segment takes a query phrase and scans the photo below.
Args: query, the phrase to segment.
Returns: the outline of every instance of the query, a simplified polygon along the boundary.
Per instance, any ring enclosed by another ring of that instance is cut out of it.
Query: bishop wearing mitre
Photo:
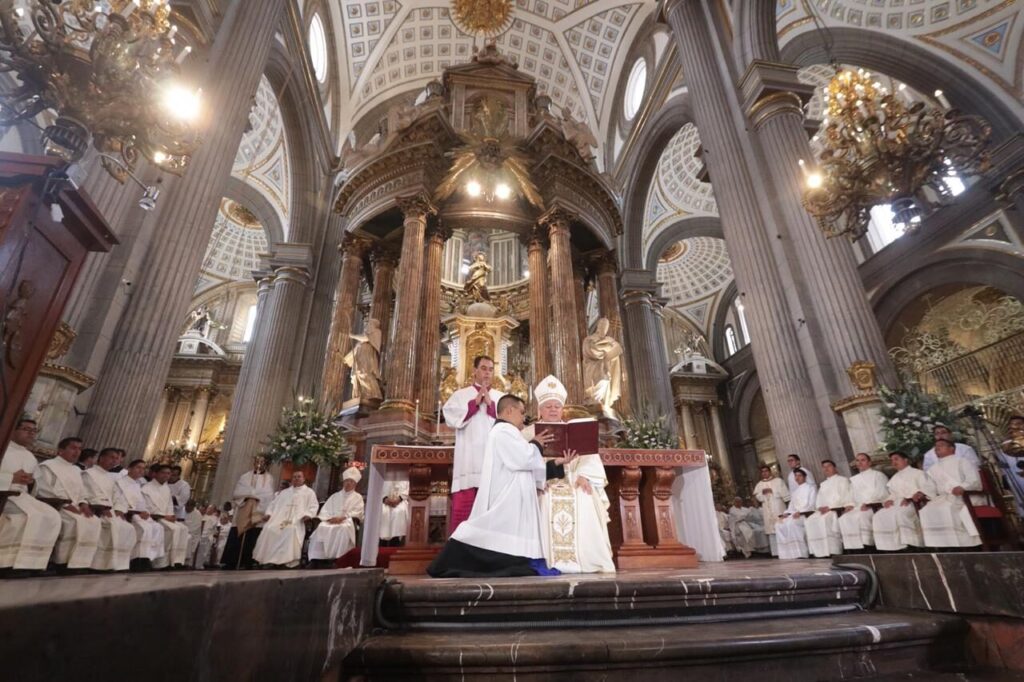
[[[579,454],[571,464],[565,467],[566,477],[547,482],[541,497],[541,540],[547,565],[564,573],[576,573],[615,572],[607,526],[609,519],[608,511],[610,504],[605,489],[608,481],[599,453]],[[538,384],[534,392],[541,422],[562,422],[567,390],[556,377],[549,375]],[[537,423],[523,429],[523,436],[529,441],[534,439],[538,431],[543,431],[543,423]]]
[[[346,469],[343,474],[343,489],[335,493],[328,498],[321,509],[318,516],[321,522],[311,537],[309,547],[309,560],[334,560],[344,555],[355,546],[356,536],[355,520],[362,521],[364,516],[364,498],[355,490],[362,476],[360,470],[353,466]]]
[[[267,509],[267,516],[264,527],[258,539],[253,552],[253,560],[262,565],[293,567],[298,566],[301,558],[302,545],[305,537],[305,521],[317,515],[319,505],[315,492],[306,485],[303,472],[296,470],[292,475],[290,487],[280,492],[273,500]]]

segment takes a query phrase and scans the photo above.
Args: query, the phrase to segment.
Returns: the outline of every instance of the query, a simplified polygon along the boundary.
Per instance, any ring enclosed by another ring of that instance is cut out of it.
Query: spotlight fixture
[[[480,184],[476,180],[472,180],[467,183],[466,188],[467,193],[472,197],[477,197],[481,195],[482,189]]]
[[[508,184],[503,183],[499,183],[495,189],[495,194],[498,198],[503,200],[508,199],[511,195],[511,189]]]
[[[157,187],[144,184],[130,169],[126,164],[116,157],[108,154],[100,154],[104,168],[108,168],[107,163],[111,164],[117,168],[123,174],[125,178],[130,179],[141,188],[143,189],[143,194],[138,201],[139,208],[148,212],[153,210],[160,195],[160,191]]]

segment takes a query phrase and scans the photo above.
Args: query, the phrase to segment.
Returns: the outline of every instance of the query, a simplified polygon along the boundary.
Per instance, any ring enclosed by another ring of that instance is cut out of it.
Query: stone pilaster
[[[345,231],[346,220],[331,209],[331,202],[320,199],[317,204],[322,204],[315,215],[324,222],[322,239],[314,255],[314,280],[311,286],[308,314],[296,386],[304,395],[321,396],[331,327],[333,322],[337,283],[341,275],[342,252],[331,247],[342,241]]]
[[[420,414],[429,414],[435,410],[438,397],[440,349],[441,275],[445,242],[451,235],[451,231],[443,226],[438,220],[428,228],[425,250],[425,260],[422,283],[422,327],[419,336],[417,367],[417,397],[420,402]]]
[[[158,203],[155,232],[160,238],[153,240],[98,381],[81,434],[88,442],[114,444],[132,453],[141,453],[159,408],[162,387],[172,359],[174,345],[188,309],[205,250],[211,234],[251,106],[285,4],[276,0],[251,0],[229,6],[211,51],[203,90],[205,123],[204,137],[183,178],[172,183]]]
[[[688,401],[682,400],[679,405],[679,409],[682,431],[681,436],[684,444],[687,449],[700,449],[700,445],[697,441],[697,435],[693,415],[692,404]]]
[[[653,274],[645,271],[628,271],[623,273],[622,292],[625,345],[633,391],[633,411],[650,417],[674,415],[674,404],[660,311],[661,305],[657,298],[658,287]],[[674,432],[678,432],[678,420],[673,417],[666,420],[668,427]]]
[[[388,352],[385,370],[386,398],[381,409],[400,409],[410,411],[414,409],[416,397],[416,367],[418,340],[420,331],[425,229],[429,215],[436,213],[436,209],[424,194],[404,198],[398,202],[404,215],[404,229],[401,254],[398,269],[398,282],[395,307],[395,332]]]
[[[709,406],[712,424],[713,435],[723,473],[734,480],[730,455],[727,438],[726,438],[721,417],[719,403],[716,401],[712,401]]]
[[[206,386],[200,386],[195,389],[191,416],[189,424],[189,445],[194,448],[201,442],[202,438],[203,430],[208,412],[212,389]]]
[[[551,338],[552,344],[551,349],[554,373],[566,388],[568,395],[567,408],[582,412],[583,394],[581,363],[581,340],[579,336],[579,321],[573,277],[573,264],[570,237],[570,227],[571,215],[559,209],[553,209],[542,218],[542,222],[548,227],[550,246],[548,257],[551,296],[550,301],[552,315]]]
[[[326,409],[336,411],[340,410],[344,398],[349,369],[343,361],[351,346],[351,339],[364,257],[371,243],[368,239],[350,233],[345,235],[338,248],[342,255],[341,270],[336,289],[334,311],[327,343],[321,392],[321,402]]]
[[[534,384],[552,373],[550,349],[549,324],[550,320],[549,309],[548,263],[546,238],[541,229],[534,229],[527,243],[529,272],[530,342],[533,354]]]
[[[625,348],[620,307],[620,298],[617,277],[617,265],[614,254],[605,250],[593,255],[591,265],[595,276],[598,299],[599,315],[609,320],[610,334]],[[627,416],[630,412],[629,403],[630,387],[628,361],[622,363],[622,394],[618,402],[617,412]]]
[[[397,251],[389,246],[379,244],[371,252],[371,262],[373,266],[373,278],[372,297],[369,314],[369,319],[378,319],[382,332],[381,356],[386,357],[387,349],[390,342],[391,320],[394,291],[394,274],[399,258]]]

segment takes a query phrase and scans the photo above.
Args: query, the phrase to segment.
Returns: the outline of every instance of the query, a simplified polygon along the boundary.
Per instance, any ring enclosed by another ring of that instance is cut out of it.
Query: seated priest
[[[937,445],[939,440],[947,440],[954,443],[955,450],[954,457],[964,459],[976,469],[980,468],[981,461],[975,449],[971,446],[965,443],[955,441],[952,431],[945,425],[937,424],[932,429],[934,439]],[[935,446],[924,454],[921,466],[922,470],[928,473],[932,467],[938,462],[938,456]]]
[[[760,468],[761,480],[754,485],[754,498],[760,503],[763,522],[763,529],[769,540],[770,551],[773,556],[778,556],[776,529],[779,517],[785,512],[787,504],[790,500],[789,488],[782,479],[774,475],[770,467],[764,464]]]
[[[211,565],[216,565],[214,547],[216,540],[216,532],[218,528],[220,519],[220,511],[213,505],[207,505],[202,513],[199,544],[197,550],[195,568],[204,568]]]
[[[252,553],[262,529],[264,516],[276,492],[273,478],[266,470],[266,459],[256,456],[253,463],[253,469],[242,474],[236,483],[232,494],[233,512],[231,508],[232,502],[225,503],[225,509],[233,520],[233,525],[229,532],[223,539],[224,547],[221,558],[221,563],[225,569],[249,568],[252,564]]]
[[[862,550],[867,546],[875,546],[872,524],[875,509],[880,509],[889,494],[887,486],[888,478],[885,474],[872,468],[870,455],[863,453],[856,453],[854,460],[854,464],[858,472],[850,479],[851,499],[839,520],[839,524],[843,545],[845,551]]]
[[[822,468],[826,478],[821,484],[816,496],[816,511],[806,519],[805,528],[808,547],[811,554],[818,558],[827,558],[832,555],[840,555],[843,551],[842,538],[839,526],[839,513],[849,505],[851,500],[850,479],[839,474],[834,461],[827,459],[822,461]]]
[[[727,515],[727,522],[734,548],[746,558],[750,557],[753,552],[769,552],[769,544],[763,530],[761,512],[758,508],[744,506],[742,498],[736,496],[733,500],[733,504],[729,509]]]
[[[544,445],[553,441],[553,434],[545,432],[537,435],[534,441],[528,443],[521,435],[525,417],[525,403],[515,395],[505,395],[497,402],[498,419],[487,438],[479,488],[470,517],[457,528],[427,571],[432,577],[471,577],[549,575],[558,573],[545,566],[541,540],[539,491],[547,479],[565,478],[565,465],[575,460],[575,453],[567,452],[563,458],[545,461],[541,455]]]
[[[973,547],[981,544],[980,534],[962,497],[968,491],[981,491],[981,482],[978,469],[968,458],[957,457],[954,443],[947,439],[938,439],[934,447],[938,460],[928,471],[927,475],[935,485],[936,494],[919,513],[924,543],[928,547]]]
[[[933,482],[922,470],[912,467],[906,453],[895,451],[890,454],[890,460],[896,472],[888,482],[889,497],[883,504],[883,508],[873,515],[873,533],[877,549],[884,551],[900,551],[909,546],[920,547],[924,545],[917,505],[922,505],[937,495]]]
[[[60,534],[52,556],[52,563],[71,569],[89,569],[95,556],[102,525],[86,500],[86,492],[82,477],[82,471],[76,465],[82,446],[82,440],[70,436],[58,442],[57,456],[39,465],[39,477],[35,493],[38,499],[63,501],[60,508],[61,524]]]
[[[133,570],[147,570],[166,556],[164,527],[149,514],[149,508],[142,491],[142,486],[145,482],[143,476],[146,466],[143,460],[135,459],[124,470],[124,475],[117,474],[116,483],[126,502],[128,510],[127,514],[136,533],[136,541],[130,556],[130,565]]]
[[[343,474],[343,488],[329,497],[318,514],[321,522],[311,536],[308,553],[311,561],[332,561],[342,556],[355,547],[356,539],[355,520],[362,521],[364,516],[364,498],[355,489],[361,479],[361,471],[354,466],[346,469]]]
[[[34,444],[38,426],[35,421],[23,418],[18,421],[0,464],[0,491],[9,491],[19,493],[8,498],[0,516],[0,569],[8,569],[12,572],[24,573],[45,570],[59,535],[61,527],[61,516],[53,507],[36,499],[29,494],[29,489],[36,481],[38,462],[29,448]]]
[[[726,554],[738,551],[732,539],[732,532],[729,523],[728,513],[723,505],[716,505],[716,513],[717,523],[719,530],[719,534]]]
[[[787,455],[787,463],[790,468],[787,480],[788,487],[791,495],[799,484],[795,478],[795,471],[799,468],[804,471],[806,478],[806,483],[813,487],[817,487],[816,481],[809,469],[803,467],[799,455],[795,454],[796,453]]]
[[[203,514],[197,507],[195,500],[189,499],[185,504],[185,515],[183,523],[185,524],[189,534],[188,546],[186,556],[186,565],[191,567],[202,566],[197,561],[198,550],[201,539]]]
[[[798,467],[793,472],[795,478],[796,486],[792,491],[789,506],[776,526],[776,532],[778,547],[778,554],[780,559],[809,558],[805,527],[805,518],[815,511],[817,489],[808,482],[806,471]]]
[[[608,510],[610,505],[605,489],[608,481],[599,453],[589,453],[578,456],[566,469],[565,478],[548,481],[541,496],[541,540],[547,566],[563,573],[614,573],[615,569],[607,527],[609,520]],[[537,401],[540,422],[562,422],[567,390],[556,377],[549,375],[538,384],[534,394]],[[522,434],[527,441],[533,440],[538,430],[543,431],[543,424],[525,427]]]
[[[379,531],[379,538],[383,546],[400,546],[403,542],[408,530],[410,518],[410,511],[408,503],[409,491],[409,485],[407,467],[389,467],[385,477]]]
[[[93,570],[108,571],[127,571],[130,567],[131,554],[136,545],[136,531],[126,519],[129,504],[116,482],[117,473],[111,473],[120,456],[115,448],[105,448],[99,452],[95,465],[82,471],[82,478],[86,492],[86,499],[93,511],[100,520],[101,528],[97,550],[91,566]]]
[[[164,464],[157,464],[151,468],[153,479],[141,487],[150,515],[164,528],[165,554],[152,563],[155,568],[177,567],[184,566],[187,556],[189,537],[187,526],[176,520],[172,494],[168,484],[171,474],[171,466]]]
[[[292,475],[290,486],[277,494],[267,509],[264,526],[253,552],[253,558],[259,565],[292,568],[299,565],[306,531],[305,522],[317,515],[319,505],[315,492],[305,484],[304,474],[297,469]]]

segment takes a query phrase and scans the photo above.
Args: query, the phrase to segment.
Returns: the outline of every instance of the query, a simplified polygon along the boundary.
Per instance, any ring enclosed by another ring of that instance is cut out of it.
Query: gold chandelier
[[[825,88],[826,115],[820,135],[824,143],[815,168],[804,168],[807,186],[803,196],[803,205],[816,219],[827,236],[847,235],[853,242],[866,234],[871,217],[870,210],[877,205],[891,204],[895,223],[910,231],[916,230],[924,210],[945,204],[953,196],[946,182],[953,175],[975,175],[987,169],[989,162],[987,149],[991,128],[983,118],[927,106],[922,102],[913,102],[907,92],[891,93],[867,71],[840,68]]]
[[[451,0],[451,17],[454,24],[462,31],[472,36],[480,35],[486,38],[493,38],[501,34],[512,25],[514,4],[511,0]]]
[[[199,92],[190,90],[179,79],[179,66],[192,48],[175,48],[176,27],[170,24],[171,8],[167,0],[0,0],[0,69],[15,73],[22,83],[0,94],[0,126],[9,126],[21,120],[32,122],[40,113],[51,112],[56,116],[41,133],[48,152],[76,162],[84,155],[90,144],[100,153],[103,167],[121,182],[130,176],[140,156],[161,169],[178,175],[185,169],[199,139],[194,124],[199,112]]]

